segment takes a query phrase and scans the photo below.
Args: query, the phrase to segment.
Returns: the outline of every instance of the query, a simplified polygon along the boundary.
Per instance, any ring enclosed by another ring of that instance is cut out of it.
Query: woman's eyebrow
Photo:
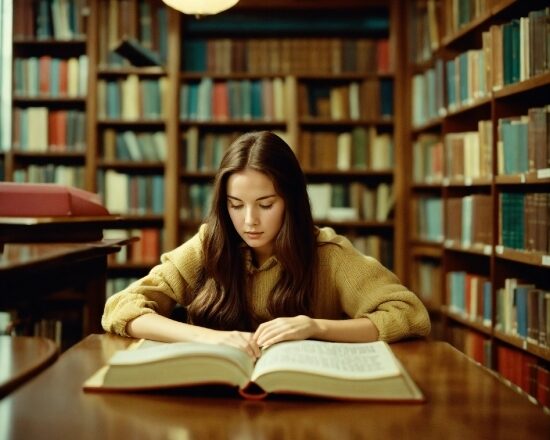
[[[274,197],[276,197],[276,194],[271,194],[273,195],[268,195],[257,198],[256,201],[259,201]],[[234,196],[232,196],[228,194],[227,197],[229,199],[230,199],[242,202],[242,200]]]

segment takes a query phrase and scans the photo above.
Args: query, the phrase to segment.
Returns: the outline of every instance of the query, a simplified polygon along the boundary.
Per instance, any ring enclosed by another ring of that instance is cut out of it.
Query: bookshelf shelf
[[[443,251],[442,247],[438,244],[437,245],[433,244],[427,244],[425,243],[419,244],[416,242],[412,244],[411,254],[414,258],[423,257],[427,257],[436,259],[440,259],[443,255]]]
[[[490,257],[493,253],[493,249],[492,245],[488,244],[477,244],[469,246],[465,246],[459,243],[455,243],[451,240],[446,240],[444,243],[444,247],[446,250],[468,254],[478,255]]]
[[[497,258],[535,266],[550,268],[550,255],[541,252],[527,251],[523,251],[514,249],[506,248],[500,245],[495,247],[495,253]]]
[[[54,160],[58,159],[77,160],[85,160],[85,152],[69,151],[58,151],[38,152],[20,151],[14,150],[12,153],[14,157],[23,159],[41,159]]]
[[[550,348],[533,343],[514,335],[510,335],[498,330],[494,330],[494,337],[527,352],[535,355],[547,361],[550,361]]]
[[[495,183],[498,185],[503,187],[508,185],[512,186],[529,184],[530,185],[548,185],[550,182],[550,168],[547,168],[531,172],[514,175],[500,175],[495,177]]]
[[[123,170],[146,170],[164,172],[164,163],[162,162],[131,161],[115,161],[103,160],[99,159],[97,162],[97,168],[107,168]]]
[[[218,120],[205,121],[187,120],[179,120],[180,126],[196,126],[200,128],[245,128],[245,129],[249,128],[253,129],[256,127],[261,127],[280,128],[286,126],[287,122],[282,120],[280,121],[252,120],[224,120],[226,121]]]
[[[449,109],[446,118],[459,117],[463,117],[466,113],[475,111],[480,109],[484,107],[488,110],[492,101],[492,97],[488,97],[484,98],[478,99],[466,105],[463,105],[453,109]]]
[[[431,23],[442,38],[428,40],[439,49],[429,51],[425,42],[411,41],[411,47],[420,53],[412,53],[408,71],[412,110],[416,121],[437,113],[437,109],[446,108],[445,116],[408,129],[408,157],[412,159],[406,194],[411,198],[409,216],[414,222],[419,210],[428,209],[422,202],[430,202],[443,211],[443,242],[435,247],[438,251],[426,252],[415,239],[408,257],[410,277],[414,283],[437,295],[442,307],[440,336],[536,398],[532,389],[511,375],[508,365],[513,362],[537,366],[525,375],[535,385],[539,379],[536,370],[549,374],[548,341],[544,327],[547,316],[544,311],[550,298],[550,243],[548,239],[548,207],[550,192],[550,170],[546,164],[545,137],[549,129],[550,73],[547,66],[536,65],[544,56],[536,55],[533,42],[545,35],[541,23],[548,19],[547,2],[508,0],[484,3],[487,7],[468,22],[466,16],[475,9],[460,9],[474,4],[466,0],[444,0],[432,3],[419,0],[409,11],[414,30],[420,26],[419,37]],[[436,105],[429,108],[419,105],[423,85],[433,78],[445,87],[444,93],[436,93]],[[435,176],[439,171],[444,177],[438,189],[417,184],[423,171]],[[428,21],[426,3],[438,4],[442,9],[439,19]],[[491,73],[480,80],[486,84],[482,87],[472,84],[470,75],[477,66],[482,66],[478,73]],[[527,332],[545,340],[540,346],[527,341]],[[526,164],[516,165],[509,152],[515,152]],[[513,51],[512,46],[531,60],[527,63]],[[414,59],[423,59],[423,72],[413,63]],[[489,328],[478,323],[493,322]],[[457,176],[477,176],[467,180]],[[409,233],[413,238],[416,232],[412,227]],[[526,34],[541,36],[528,38]]]
[[[487,26],[491,19],[494,14],[490,11],[485,11],[477,17],[452,34],[444,36],[442,40],[442,45],[448,48],[453,48],[459,46],[464,43],[464,40],[469,38],[473,33],[483,27]]]
[[[122,77],[130,75],[137,75],[141,77],[151,77],[158,78],[166,76],[167,74],[166,70],[160,67],[153,66],[143,67],[103,67],[98,69],[97,73],[98,77],[102,78],[117,77]]]
[[[417,134],[432,130],[439,130],[443,122],[443,118],[436,118],[428,121],[421,125],[415,126],[413,128],[413,133]]]
[[[69,97],[35,96],[29,96],[13,95],[13,101],[15,105],[46,105],[50,106],[59,105],[85,106],[86,102],[86,97]]]
[[[109,126],[121,128],[135,129],[156,128],[163,128],[166,123],[165,119],[160,118],[156,119],[138,119],[134,120],[122,119],[97,119],[97,125],[102,126]]]
[[[550,72],[547,72],[514,84],[508,85],[501,89],[494,92],[495,99],[500,99],[509,97],[532,91],[533,90],[540,91],[547,94],[550,93]]]
[[[64,40],[56,39],[45,39],[29,38],[13,37],[13,45],[21,47],[43,47],[49,50],[50,49],[57,46],[61,48],[71,50],[71,47],[76,47],[80,49],[84,48],[87,43],[87,39],[84,37],[80,38],[76,38]]]
[[[353,169],[345,170],[323,170],[305,169],[304,171],[307,177],[314,178],[335,178],[340,177],[345,178],[349,180],[359,178],[391,178],[394,172],[390,169],[386,170],[357,170]]]
[[[491,335],[492,331],[491,327],[477,321],[475,321],[464,315],[456,312],[451,311],[448,307],[444,306],[442,308],[443,313],[449,318],[462,324],[470,326],[474,328],[479,332],[489,336]]]
[[[392,221],[379,222],[375,221],[338,221],[324,220],[318,219],[320,220],[316,220],[316,224],[320,226],[326,226],[348,228],[378,229],[389,229],[393,228],[394,224]]]
[[[243,72],[237,73],[238,72],[232,73],[204,72],[180,72],[179,77],[180,81],[185,82],[197,81],[206,77],[215,80],[255,80],[279,78],[283,78],[289,75],[273,73],[247,73]]]
[[[363,125],[367,126],[371,125],[391,127],[393,125],[393,121],[390,119],[377,119],[373,120],[367,119],[329,119],[308,117],[304,117],[299,119],[299,124],[305,127],[311,127],[315,126],[324,127],[322,126],[330,127],[334,126],[339,127],[347,127],[352,126]]]

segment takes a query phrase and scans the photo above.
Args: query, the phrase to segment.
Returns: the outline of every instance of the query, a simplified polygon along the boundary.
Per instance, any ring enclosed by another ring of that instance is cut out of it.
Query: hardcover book
[[[244,352],[232,347],[197,343],[162,343],[140,340],[134,347],[115,353],[107,364],[88,379],[83,386],[84,391],[144,391],[203,385],[223,385],[236,388],[242,397],[250,399],[261,399],[273,394],[294,394],[325,398],[353,400],[392,400],[418,402],[425,400],[423,394],[396,357],[387,343],[380,341],[369,343],[337,343],[308,340],[282,342],[264,349],[261,356],[256,362]]]

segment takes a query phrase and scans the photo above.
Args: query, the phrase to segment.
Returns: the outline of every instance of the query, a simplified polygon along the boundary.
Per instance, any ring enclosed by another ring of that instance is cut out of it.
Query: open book
[[[424,401],[422,393],[394,355],[389,345],[381,341],[369,343],[337,343],[306,340],[282,342],[267,348],[256,362],[243,352],[231,347],[197,343],[163,343],[145,341],[132,348],[115,353],[107,364],[85,382],[83,388],[87,391],[133,391],[217,384],[236,387],[244,398],[259,399],[271,394],[297,394],[339,399]]]

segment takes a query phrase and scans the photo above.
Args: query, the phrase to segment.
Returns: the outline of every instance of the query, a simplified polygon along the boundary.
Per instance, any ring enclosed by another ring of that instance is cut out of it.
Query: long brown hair
[[[285,201],[285,211],[282,225],[274,244],[274,253],[282,268],[280,277],[270,294],[268,302],[268,312],[272,317],[308,314],[311,310],[317,264],[316,237],[306,186],[306,179],[292,150],[279,136],[267,131],[246,133],[234,141],[225,154],[215,177],[211,209],[206,221],[206,233],[203,243],[203,262],[195,292],[195,298],[188,308],[188,316],[191,323],[217,329],[236,330],[252,330],[254,319],[247,300],[245,264],[242,248],[243,242],[234,227],[227,210],[227,182],[229,177],[248,168],[261,172],[270,178],[277,193]]]

